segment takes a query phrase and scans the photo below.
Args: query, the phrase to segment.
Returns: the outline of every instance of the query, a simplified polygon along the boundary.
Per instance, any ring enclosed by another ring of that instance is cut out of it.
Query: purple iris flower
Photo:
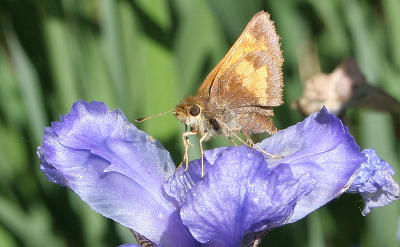
[[[130,124],[122,112],[118,110],[111,111],[104,103],[78,101],[73,105],[71,112],[45,129],[42,146],[37,149],[41,163],[41,169],[50,181],[71,189],[95,210],[129,228],[155,246],[170,247],[190,247],[194,246],[221,247],[247,246],[255,241],[266,231],[298,220],[345,192],[361,194],[366,202],[363,214],[368,213],[372,208],[387,205],[399,197],[399,187],[392,178],[393,170],[389,164],[378,158],[373,150],[361,151],[348,131],[338,118],[328,113],[325,108],[297,124],[279,132],[258,144],[260,148],[285,158],[273,159],[253,149],[244,146],[216,148],[205,152],[205,177],[200,179],[200,160],[192,161],[187,172],[182,168],[175,170],[175,166],[168,152],[160,143]],[[125,247],[138,245],[125,244]]]

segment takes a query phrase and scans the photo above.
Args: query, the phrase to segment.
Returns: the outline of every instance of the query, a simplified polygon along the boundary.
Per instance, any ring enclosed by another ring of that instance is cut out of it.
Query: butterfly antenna
[[[173,109],[173,108],[169,110],[155,115],[145,117],[136,119],[135,121],[137,122],[141,122],[154,118],[165,115],[166,114],[174,110]]]

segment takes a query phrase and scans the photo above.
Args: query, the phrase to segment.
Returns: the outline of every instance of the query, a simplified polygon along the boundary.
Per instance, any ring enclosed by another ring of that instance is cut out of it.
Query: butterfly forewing
[[[281,89],[283,85],[281,69],[283,61],[282,54],[280,48],[279,37],[276,32],[273,22],[270,18],[268,13],[261,11],[254,16],[250,21],[241,35],[225,56],[219,63],[209,74],[199,89],[197,95],[207,97],[209,96],[211,101],[213,96],[217,95],[218,91],[221,87],[220,83],[230,83],[230,81],[220,80],[220,79],[226,72],[233,65],[244,56],[250,53],[257,52],[263,52],[268,58],[271,64],[275,65],[270,68],[274,69],[273,73],[279,74],[280,78],[274,84],[280,84]]]
[[[248,106],[277,106],[282,104],[282,94],[283,84],[281,71],[268,54],[264,51],[256,51],[244,55],[229,67],[218,80],[214,83],[209,97],[214,101],[229,108],[234,108]]]

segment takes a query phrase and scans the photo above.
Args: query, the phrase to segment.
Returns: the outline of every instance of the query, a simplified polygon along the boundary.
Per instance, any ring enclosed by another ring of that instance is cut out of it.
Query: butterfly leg
[[[240,142],[247,146],[251,148],[254,147],[250,144],[249,143],[249,142],[244,140],[235,133],[233,131],[231,134],[237,138]]]
[[[237,146],[237,144],[230,135],[229,137],[228,135],[228,138],[232,143],[234,146]]]
[[[199,143],[201,155],[201,178],[205,177],[204,176],[204,152],[203,148],[202,143],[207,137],[208,139],[208,134],[206,133],[200,138]]]
[[[155,247],[156,245],[152,242],[142,235],[132,230],[131,231],[133,234],[137,242],[140,246],[147,247]]]
[[[184,158],[183,159],[181,163],[178,167],[178,168],[183,165],[184,161],[185,163],[185,171],[187,171],[189,166],[189,159],[188,154],[189,146],[192,145],[189,140],[188,137],[192,135],[196,135],[198,133],[193,131],[187,131],[189,132],[184,132],[182,135],[182,139],[185,150]]]
[[[225,127],[226,129],[230,131],[231,136],[228,136],[228,138],[233,144],[234,145],[236,146],[237,145],[234,141],[232,137],[233,136],[236,137],[240,142],[249,147],[252,148],[251,144],[249,144],[249,143],[245,141],[234,132],[236,131],[232,131],[224,122],[219,119],[217,119],[218,123]]]
[[[248,133],[242,132],[246,138],[247,142],[247,144],[248,142],[250,147],[254,148],[259,151],[266,155],[270,156],[270,157],[275,159],[282,158],[284,157],[280,156],[274,155],[270,153],[269,153],[255,145],[254,141],[253,141]]]
[[[253,140],[252,140],[250,135],[248,133],[242,132],[245,137],[247,142],[251,147],[255,146],[255,144]]]
[[[231,131],[229,127],[222,121],[219,121],[219,119],[218,119],[218,123],[223,125],[226,128],[232,132],[230,133],[234,136],[241,142],[245,145],[251,148],[253,148],[265,154],[266,155],[271,156],[269,157],[277,159],[280,158],[284,158],[281,156],[277,156],[269,153],[263,150],[257,146],[255,144],[251,138],[250,137],[248,133],[242,132],[246,138],[247,141],[245,141],[241,138],[233,131]]]

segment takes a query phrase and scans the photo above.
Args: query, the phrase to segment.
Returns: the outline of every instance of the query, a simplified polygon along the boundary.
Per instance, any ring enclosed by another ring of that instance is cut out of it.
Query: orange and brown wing
[[[270,115],[264,115],[260,113],[256,112],[249,112],[247,113],[239,114],[238,117],[240,123],[242,127],[242,133],[245,133],[251,135],[251,134],[262,133],[267,133],[272,134],[276,133],[277,129],[270,118]],[[271,109],[271,114],[273,114],[272,111]]]
[[[242,56],[240,59],[230,66],[218,80],[213,85],[210,97],[214,102],[232,109],[235,108],[250,106],[259,106],[263,107],[270,106],[277,106],[283,104],[282,95],[283,83],[281,70],[271,58],[266,51],[255,51]]]
[[[271,77],[266,78],[266,83],[270,84],[279,85],[278,87],[282,88],[283,86],[282,74],[281,69],[283,61],[282,53],[280,49],[279,37],[276,32],[275,27],[268,13],[261,11],[254,16],[247,25],[245,29],[238,39],[225,56],[212,71],[208,75],[199,89],[197,94],[203,96],[213,98],[219,95],[220,90],[225,87],[233,87],[228,85],[232,81],[226,80],[222,80],[231,76],[226,74],[233,71],[232,66],[234,66],[238,69],[237,73],[241,70],[245,64],[239,65],[238,60],[247,61],[252,60],[247,56],[247,60],[246,60],[245,56],[252,53],[258,52],[259,56],[269,57],[267,59],[263,59],[266,63],[274,65],[269,68],[270,73],[280,75],[271,79]],[[246,71],[242,71],[241,77],[247,73]],[[257,96],[261,97],[263,93],[259,92]],[[272,81],[274,78],[277,81]],[[266,95],[262,97],[268,97]]]

